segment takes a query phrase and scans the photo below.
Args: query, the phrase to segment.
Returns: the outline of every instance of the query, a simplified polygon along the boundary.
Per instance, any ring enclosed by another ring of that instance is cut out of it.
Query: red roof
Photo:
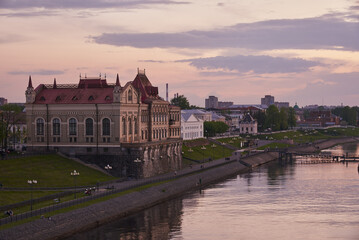
[[[113,90],[114,86],[107,84],[106,79],[94,78],[87,78],[81,79],[77,86],[71,85],[62,85],[58,84],[54,89],[54,86],[42,84],[36,88],[37,95],[34,103],[37,104],[96,104],[112,103],[113,97]]]
[[[114,84],[109,85],[106,80],[99,77],[95,78],[81,78],[78,84],[59,84],[54,81],[54,85],[50,85],[40,84],[35,90],[37,94],[34,104],[104,104],[113,102],[113,90],[115,86]],[[145,74],[138,73],[133,82],[128,82],[124,87],[132,83],[132,85],[140,91],[142,96],[141,101],[146,102],[152,99],[161,99],[158,95],[158,88],[152,86]],[[119,81],[117,77],[116,82],[119,87]]]
[[[143,103],[147,98],[155,99],[159,99],[158,92],[158,87],[153,87],[151,83],[145,74],[138,73],[134,80],[133,79],[132,85],[136,88],[140,90],[142,98],[141,99]]]

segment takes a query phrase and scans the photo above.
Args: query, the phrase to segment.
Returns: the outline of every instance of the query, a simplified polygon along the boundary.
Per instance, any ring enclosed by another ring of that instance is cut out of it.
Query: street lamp
[[[201,150],[206,150],[206,148],[207,147],[203,146],[202,145]],[[202,151],[203,158],[202,163],[204,163],[204,151]]]
[[[71,176],[74,176],[75,192],[74,197],[76,200],[76,176],[80,175],[80,173],[75,170],[72,172],[71,171]]]
[[[37,180],[28,180],[27,182],[31,187],[31,199],[30,203],[31,207],[30,209],[32,212],[33,208],[33,184],[37,184]]]
[[[224,150],[225,146],[224,148],[225,144],[224,142],[221,143],[222,147],[222,156],[224,159]]]
[[[110,170],[112,169],[112,165],[111,167],[108,163],[104,168],[107,170],[108,174],[109,176],[110,174]],[[110,188],[108,184],[108,190]]]
[[[216,147],[216,145],[214,144],[211,145],[212,149],[212,160],[214,160],[214,150]]]
[[[136,164],[136,170],[135,168],[136,172],[136,179],[138,179],[138,167],[137,163],[141,163],[142,161],[137,157],[134,161]]]

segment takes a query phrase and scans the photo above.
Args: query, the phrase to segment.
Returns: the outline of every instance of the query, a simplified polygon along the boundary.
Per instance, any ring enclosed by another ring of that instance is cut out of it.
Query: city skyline
[[[301,106],[314,104],[325,105],[357,105],[359,86],[359,44],[358,37],[359,1],[354,0],[282,1],[276,0],[241,3],[234,1],[173,1],[169,0],[131,1],[50,1],[3,0],[0,4],[0,18],[2,23],[0,29],[0,49],[3,59],[0,74],[1,83],[0,96],[6,98],[11,102],[24,102],[28,76],[32,76],[34,86],[43,83],[52,83],[55,77],[58,84],[78,82],[79,74],[90,76],[106,75],[109,83],[115,83],[117,72],[121,82],[132,81],[137,68],[146,69],[146,73],[159,88],[161,97],[165,98],[165,86],[168,82],[170,100],[175,93],[184,94],[193,105],[204,106],[204,99],[213,94],[223,101],[232,101],[236,103],[259,103],[263,95],[274,95],[278,101],[289,101],[292,106],[297,102]]]

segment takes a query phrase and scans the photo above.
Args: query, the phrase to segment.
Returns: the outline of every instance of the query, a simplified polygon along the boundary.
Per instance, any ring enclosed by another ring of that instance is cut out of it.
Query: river
[[[295,164],[282,166],[276,163],[271,163],[209,187],[197,192],[192,192],[182,197],[161,204],[136,214],[99,227],[89,231],[72,236],[70,240],[95,239],[105,239],[109,240],[120,239],[186,239],[195,240],[204,239],[208,240],[221,239],[286,239],[294,240],[298,239],[359,239],[359,186],[358,163]],[[341,145],[325,151],[331,151],[341,155],[348,153],[359,155],[359,144]]]

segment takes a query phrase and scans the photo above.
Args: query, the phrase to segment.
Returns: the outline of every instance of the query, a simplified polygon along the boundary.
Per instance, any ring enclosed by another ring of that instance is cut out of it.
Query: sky
[[[353,0],[224,0],[20,0],[0,0],[0,97],[5,97],[10,102],[24,102],[29,75],[31,75],[34,86],[44,83],[51,84],[56,77],[57,84],[78,83],[80,75],[91,77],[102,75],[110,83],[115,83],[117,72],[122,85],[134,79],[138,69],[146,69],[146,74],[154,86],[158,86],[161,97],[166,98],[165,87],[169,83],[169,99],[176,93],[186,96],[190,104],[204,107],[205,98],[211,95],[217,96],[220,101],[231,101],[237,104],[259,104],[261,97],[269,94],[275,96],[275,101],[288,101],[292,107],[296,103],[300,106],[315,104],[322,105],[359,105],[359,0]]]

